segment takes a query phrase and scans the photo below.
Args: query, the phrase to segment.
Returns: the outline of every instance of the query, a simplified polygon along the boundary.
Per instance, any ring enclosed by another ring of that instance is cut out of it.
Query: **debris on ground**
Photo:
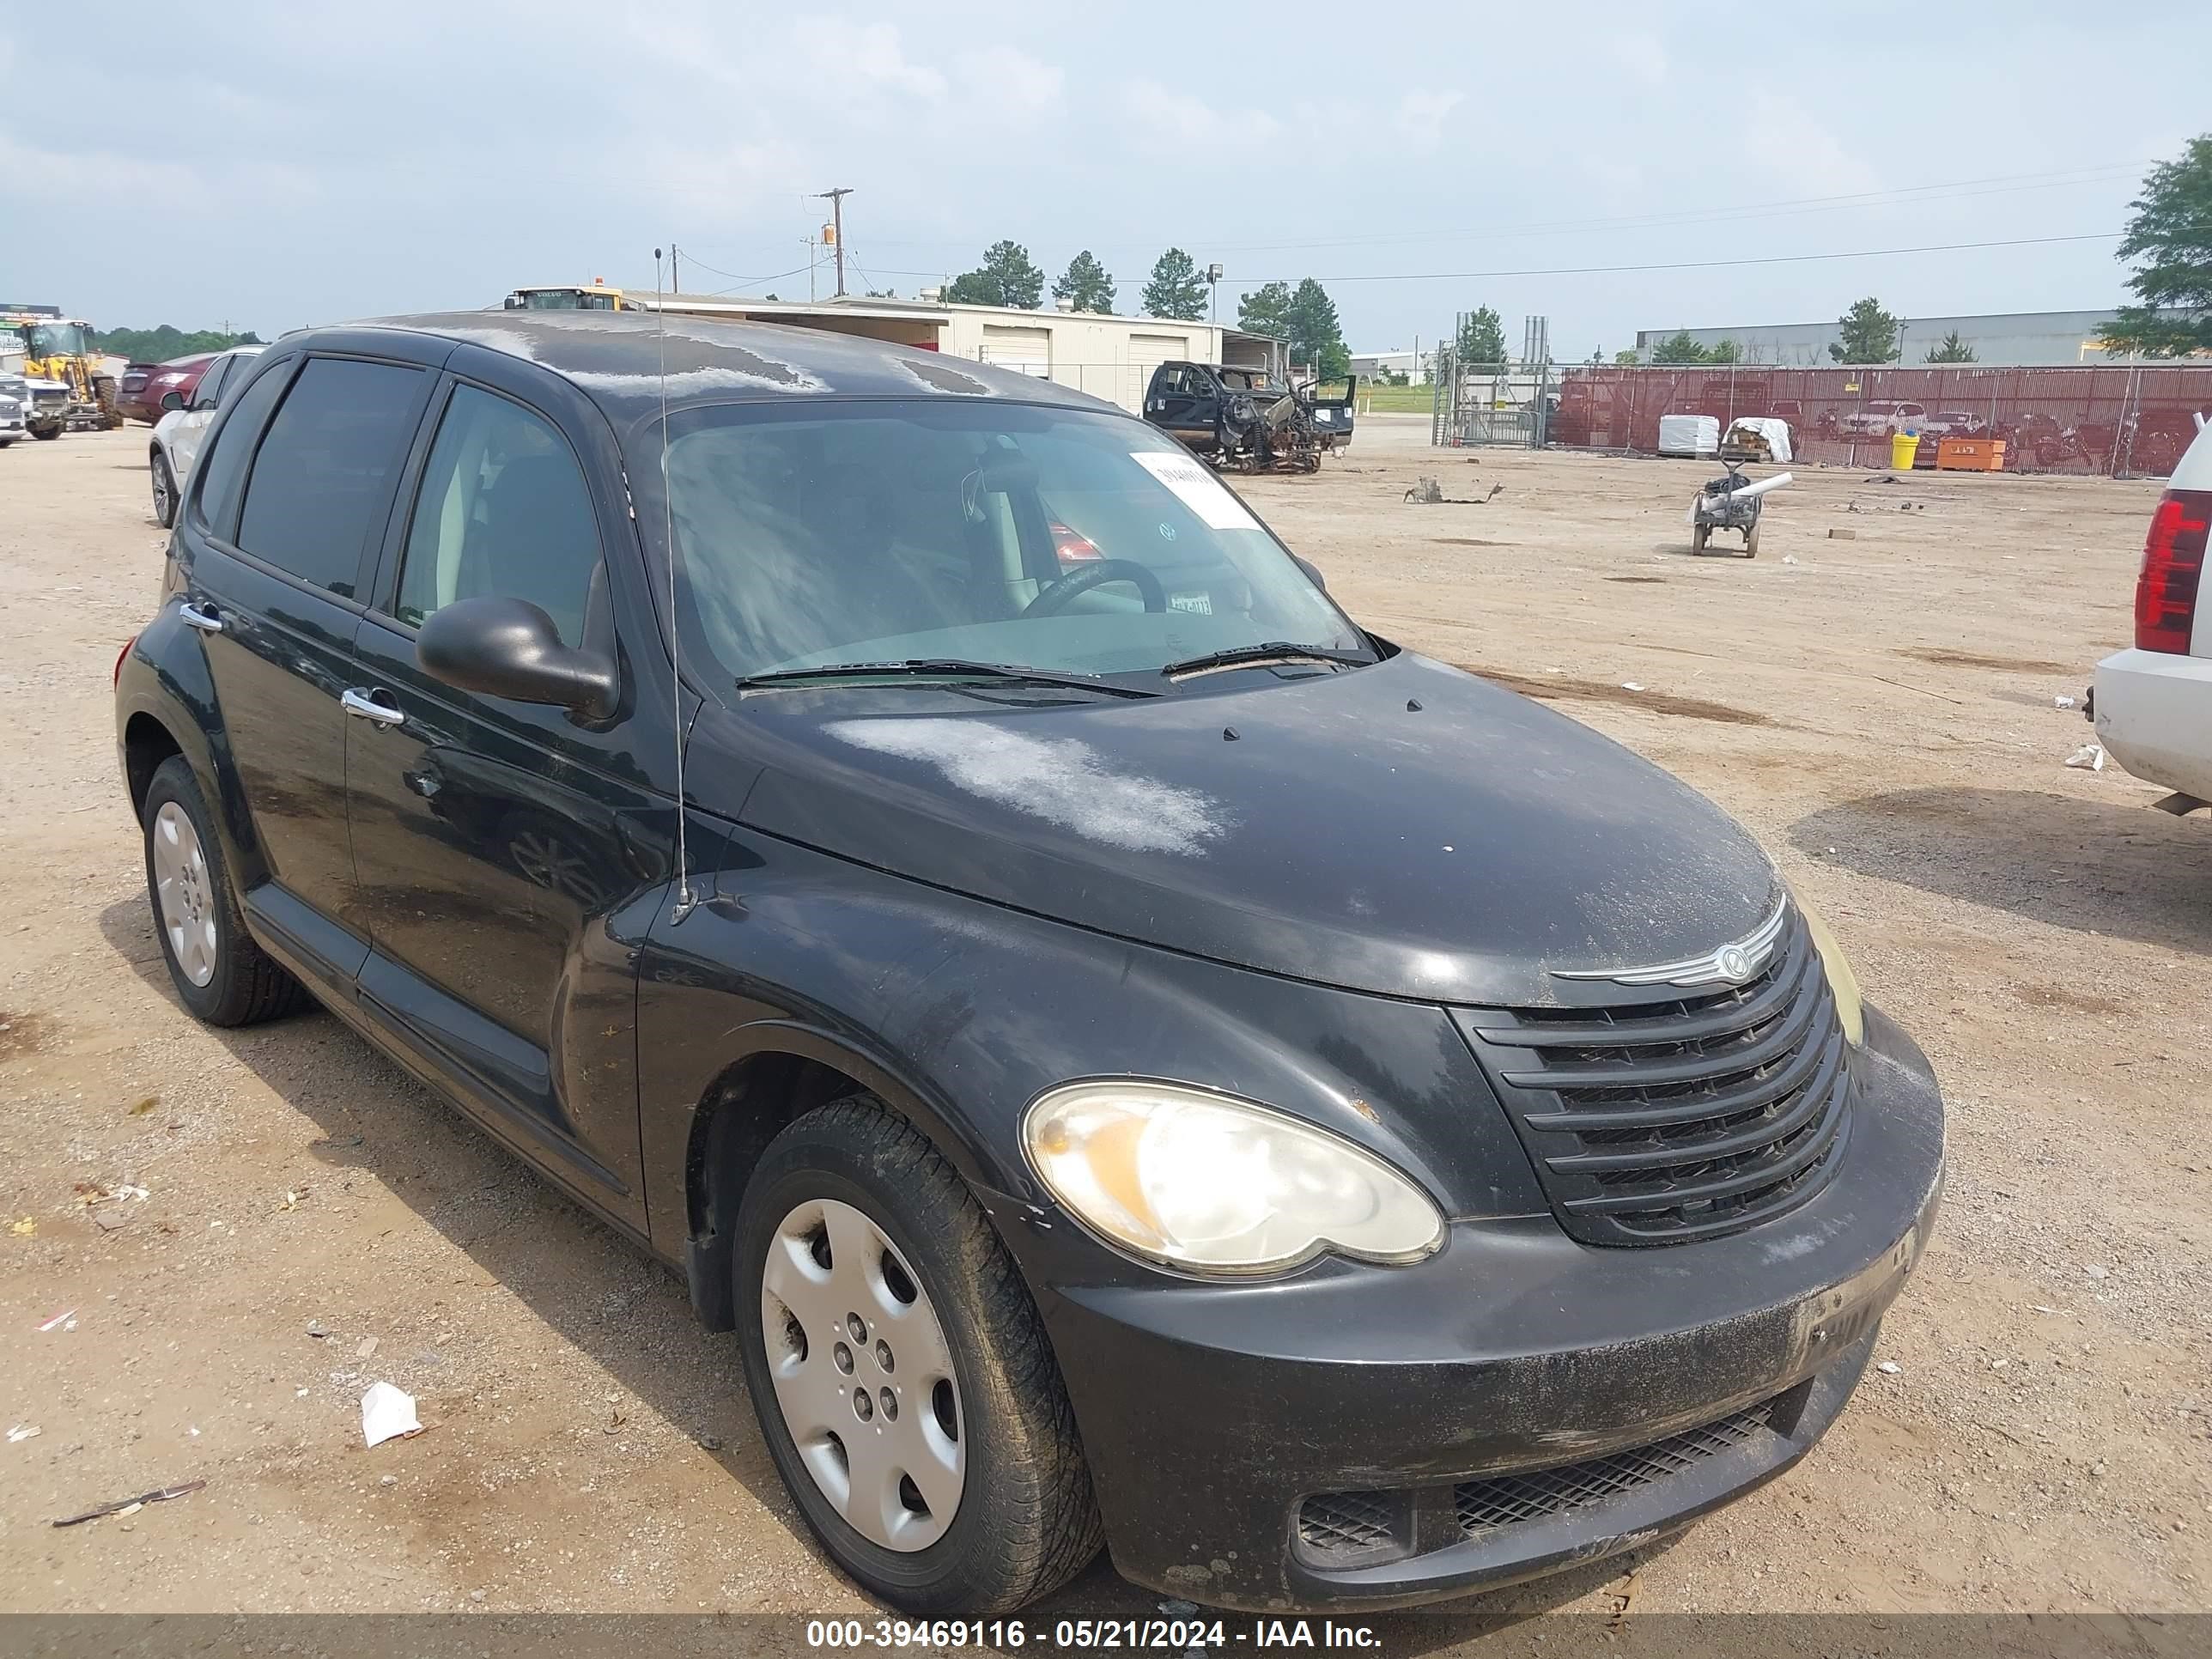
[[[1632,1609],[1640,1592],[1642,1583],[1640,1568],[1629,1571],[1616,1587],[1608,1587],[1608,1594],[1615,1603],[1608,1622],[1613,1629],[1620,1629]]]
[[[1188,1619],[1198,1613],[1198,1608],[1194,1603],[1182,1600],[1167,1600],[1158,1604],[1158,1611],[1169,1619]]]
[[[1892,1360],[1885,1360],[1878,1363],[1875,1369],[1882,1374],[1891,1376],[1899,1375],[1901,1370],[1901,1366],[1898,1362]]]
[[[52,1524],[56,1528],[70,1527],[112,1516],[130,1516],[146,1505],[177,1499],[204,1489],[207,1483],[204,1478],[143,1493],[133,1498],[117,1500],[80,1514],[54,1521]]]
[[[1445,495],[1437,479],[1425,476],[1419,478],[1415,486],[1404,493],[1404,501],[1417,504],[1485,505],[1506,488],[1503,483],[1493,484],[1486,495],[1479,498],[1457,498]]]
[[[2077,699],[2072,696],[2058,695],[2054,697],[2054,707],[2059,709],[2070,709],[2077,707]]]
[[[1829,539],[1856,540],[1857,533],[1856,530],[1831,527],[1826,533]]]
[[[158,1107],[160,1097],[156,1095],[143,1097],[130,1108],[127,1115],[133,1116],[144,1115]]]
[[[2101,772],[2106,763],[2106,754],[2100,744],[2092,743],[2082,746],[2064,760],[2065,767]]]
[[[19,1443],[38,1436],[43,1431],[39,1425],[18,1424],[8,1431],[7,1438],[9,1443]]]
[[[388,1382],[380,1381],[371,1385],[362,1398],[362,1425],[366,1446],[371,1448],[394,1437],[410,1437],[422,1431],[413,1397]]]
[[[1785,555],[1782,562],[1785,566],[1797,566],[1800,562],[1794,556]]]
[[[320,1339],[327,1339],[332,1333],[319,1320],[311,1320],[306,1325],[306,1334],[311,1338]]]
[[[1646,689],[1641,683],[1624,682],[1621,685],[1621,689],[1633,692],[1641,692]]]
[[[378,1337],[372,1335],[362,1339],[356,1349],[356,1358],[365,1360],[373,1358],[380,1342]]]
[[[54,1314],[36,1328],[40,1334],[50,1333],[58,1327],[66,1332],[76,1330],[76,1309],[73,1307]]]

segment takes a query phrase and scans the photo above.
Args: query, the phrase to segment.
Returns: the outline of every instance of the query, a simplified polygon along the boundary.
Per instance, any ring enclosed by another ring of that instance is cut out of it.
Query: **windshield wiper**
[[[1091,675],[1058,672],[1019,665],[951,659],[910,659],[874,663],[851,663],[771,671],[738,678],[736,683],[740,691],[811,681],[896,678],[973,678],[1072,688],[1120,697],[1146,697],[1160,695],[1151,689],[1117,684]]]
[[[1372,659],[1365,653],[1354,651],[1340,651],[1280,641],[1275,641],[1228,648],[1172,664],[1160,671],[1164,677],[1173,678],[1216,669],[1280,661],[1312,661],[1340,665],[1365,665]]]

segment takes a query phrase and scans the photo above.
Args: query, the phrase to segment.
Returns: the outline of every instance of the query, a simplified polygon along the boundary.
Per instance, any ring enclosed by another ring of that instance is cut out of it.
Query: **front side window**
[[[1155,675],[1167,665],[1241,646],[1285,642],[1340,652],[1364,652],[1362,636],[1217,477],[1162,434],[1136,421],[1084,411],[950,401],[820,403],[799,411],[757,404],[695,409],[678,415],[665,463],[691,625],[732,677],[814,666],[950,658],[1066,672]],[[1092,548],[1063,571],[1060,549],[1072,539]],[[657,449],[638,469],[661,465]]]
[[[254,453],[255,441],[270,410],[287,384],[287,374],[281,366],[255,378],[246,368],[236,371],[242,390],[234,391],[231,414],[217,428],[211,453],[204,453],[194,471],[199,481],[198,512],[208,530],[221,538],[230,538],[233,514],[246,471]]]
[[[254,459],[234,542],[240,549],[289,573],[346,598],[355,594],[363,550],[372,528],[382,525],[392,480],[413,434],[415,407],[424,371],[403,365],[311,357],[293,383]]]
[[[222,385],[226,377],[237,360],[227,355],[216,357],[207,367],[196,387],[188,406],[193,410],[210,410],[219,407]]]
[[[416,498],[394,611],[398,620],[413,627],[455,599],[487,595],[520,599],[539,606],[554,620],[566,644],[580,645],[586,603],[600,554],[590,497],[580,467],[568,443],[545,419],[502,397],[464,385],[456,387],[441,422]]]

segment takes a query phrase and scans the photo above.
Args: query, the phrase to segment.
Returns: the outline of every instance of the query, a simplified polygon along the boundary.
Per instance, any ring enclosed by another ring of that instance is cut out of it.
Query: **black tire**
[[[312,1006],[313,999],[304,986],[264,952],[246,930],[224,860],[222,843],[188,762],[174,755],[155,769],[142,811],[149,896],[155,930],[179,999],[198,1018],[216,1026],[237,1027],[278,1018]],[[155,866],[155,836],[161,807],[171,803],[189,820],[207,865],[208,911],[215,925],[215,971],[205,984],[195,984],[181,967],[164,920]]]
[[[59,425],[32,428],[32,435],[35,440],[49,441],[58,439],[61,434],[63,429]]]
[[[172,469],[165,456],[157,451],[151,457],[149,471],[154,511],[158,525],[166,529],[173,527],[175,521],[178,502],[176,484]]]
[[[816,1109],[784,1128],[756,1165],[740,1206],[734,1265],[738,1326],[745,1376],[771,1456],[810,1528],[836,1565],[874,1597],[913,1613],[959,1618],[1010,1613],[1066,1583],[1095,1557],[1103,1541],[1091,1477],[1056,1361],[1036,1310],[1014,1264],[960,1177],[921,1133],[859,1094]],[[959,1392],[968,1468],[957,1511],[941,1538],[918,1552],[895,1552],[865,1538],[840,1516],[806,1468],[787,1427],[769,1364],[760,1310],[766,1255],[783,1218],[805,1201],[834,1199],[860,1209],[913,1267],[945,1333]]]
[[[1759,540],[1759,526],[1755,522],[1745,532],[1744,555],[1748,558],[1755,558],[1758,553]]]
[[[1703,553],[1707,547],[1710,533],[1710,526],[1700,524],[1693,526],[1691,544],[1693,553]]]

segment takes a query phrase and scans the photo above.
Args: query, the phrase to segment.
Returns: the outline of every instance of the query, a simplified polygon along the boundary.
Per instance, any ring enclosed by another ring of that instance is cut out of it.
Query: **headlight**
[[[1820,956],[1846,1037],[1854,1047],[1863,1042],[1863,1018],[1860,989],[1844,952],[1826,920],[1800,896],[1796,902],[1814,945]]]
[[[1024,1149],[1041,1179],[1064,1207],[1109,1241],[1140,1255],[1200,1273],[1248,1274],[1285,1270],[1326,1251],[1382,1262],[1408,1262],[1433,1252],[1443,1242],[1443,1221],[1435,1206],[1409,1179],[1379,1158],[1328,1133],[1261,1106],[1172,1085],[1124,1079],[1068,1085],[1039,1097],[1023,1120]]]

